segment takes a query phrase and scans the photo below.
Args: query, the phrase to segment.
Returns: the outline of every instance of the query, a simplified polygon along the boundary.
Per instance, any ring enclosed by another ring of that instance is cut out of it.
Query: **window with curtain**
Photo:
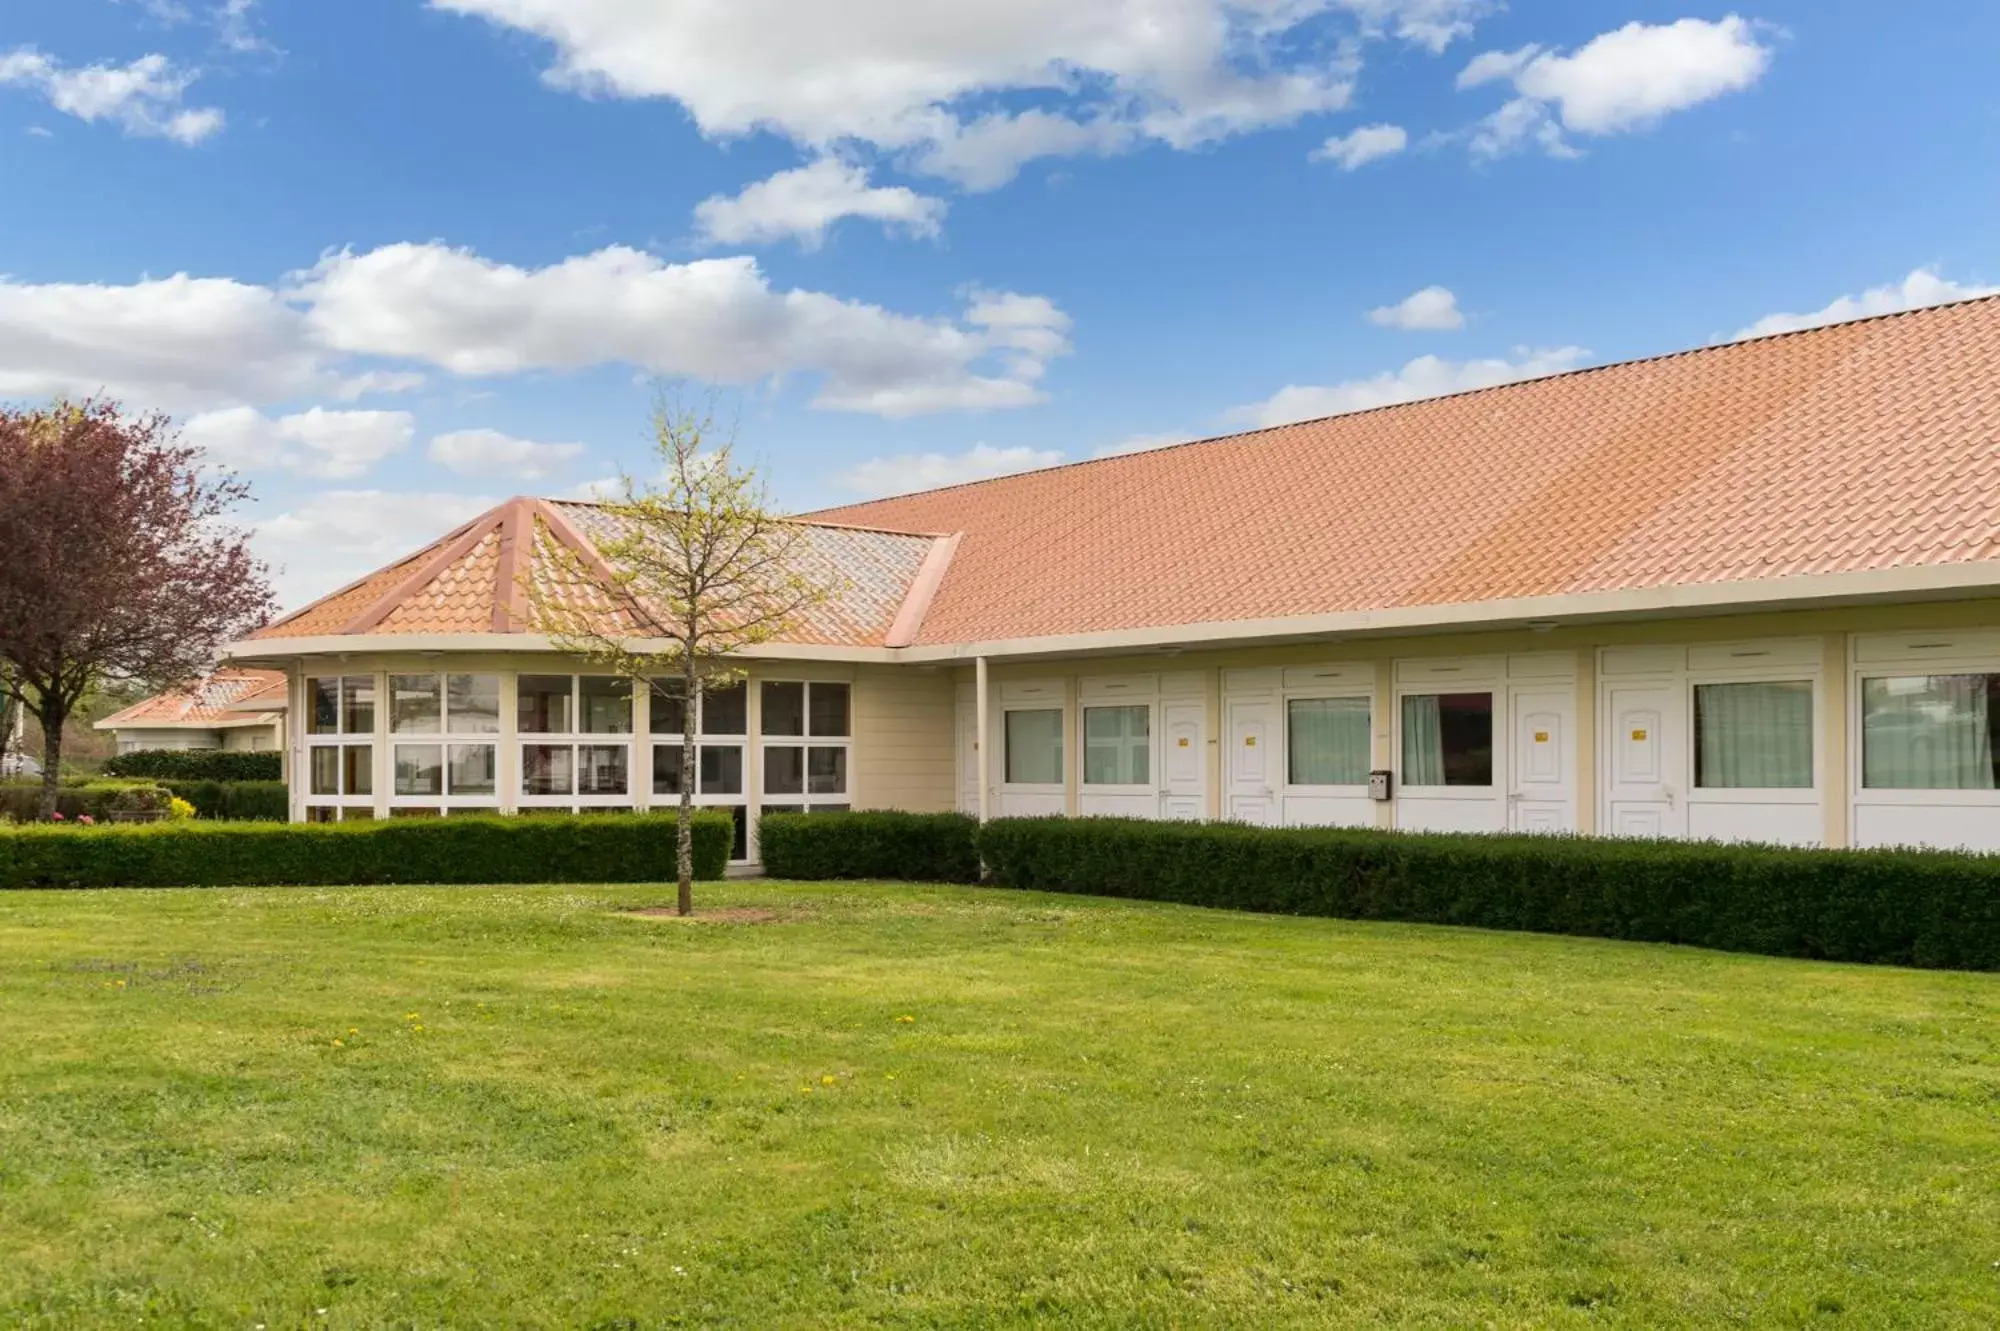
[[[1325,698],[1321,699],[1291,699],[1287,704],[1287,783],[1296,786],[1365,786],[1372,763],[1371,706],[1368,698]]]
[[[1995,790],[2000,785],[2000,675],[1972,674],[1871,679],[1863,680],[1863,787],[1869,789],[1936,790]]]
[[[1403,785],[1407,787],[1489,787],[1493,785],[1493,724],[1494,702],[1492,693],[1438,695],[1409,695],[1402,702]]]
[[[1701,684],[1694,688],[1696,785],[1705,789],[1810,789],[1813,785],[1813,686],[1808,680],[1765,683]]]
[[[1063,713],[1061,709],[1007,710],[1004,715],[1005,757],[1005,781],[1009,784],[1060,785],[1063,781]]]
[[[1083,781],[1086,785],[1145,785],[1150,783],[1150,732],[1151,706],[1142,704],[1083,708],[1084,747],[1085,751]]]

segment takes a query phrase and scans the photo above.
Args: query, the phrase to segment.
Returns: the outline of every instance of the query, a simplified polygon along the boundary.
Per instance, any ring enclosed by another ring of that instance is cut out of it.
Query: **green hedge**
[[[108,760],[103,769],[107,776],[164,780],[226,782],[277,782],[283,779],[282,754],[275,752],[145,750],[120,754]]]
[[[977,840],[991,878],[1004,886],[1292,914],[1422,922],[1672,943],[1771,955],[1945,968],[2000,970],[2000,857],[1913,851],[1822,851],[1701,843],[1543,837],[1482,837],[1078,819],[1005,819],[983,827]]]
[[[147,781],[85,781],[65,780],[58,789],[56,808],[66,821],[87,815],[102,822],[116,809],[123,807],[164,808],[171,794],[161,784]],[[39,821],[42,786],[39,781],[11,781],[0,785],[0,821],[31,823]]]
[[[759,822],[759,851],[765,871],[774,877],[805,880],[863,879],[971,883],[979,879],[979,858],[975,843],[976,821],[962,814],[918,814],[894,812],[851,812],[827,814],[767,814]]]
[[[466,817],[311,825],[198,822],[141,826],[68,828],[45,825],[0,828],[0,889],[286,885],[581,883],[661,883],[675,879],[676,820],[656,814],[553,818]],[[728,815],[703,813],[695,824],[695,875],[702,880],[720,879],[726,868],[734,830]]]
[[[200,818],[214,820],[284,822],[290,817],[287,785],[280,781],[201,781],[168,779],[160,783],[178,797],[192,804]]]

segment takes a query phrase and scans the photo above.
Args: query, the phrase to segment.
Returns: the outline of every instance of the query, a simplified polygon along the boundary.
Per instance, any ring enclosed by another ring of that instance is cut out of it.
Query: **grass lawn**
[[[742,885],[703,889],[702,903],[777,917],[680,923],[623,911],[669,901],[672,889],[256,890],[0,895],[0,1325],[225,1327],[823,1325],[1995,1326],[2000,1323],[2000,977],[1841,967],[1593,941],[1274,918],[976,890]]]

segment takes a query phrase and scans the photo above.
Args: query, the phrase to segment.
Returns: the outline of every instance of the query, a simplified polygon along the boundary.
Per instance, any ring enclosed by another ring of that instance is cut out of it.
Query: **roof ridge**
[[[955,533],[939,531],[915,531],[872,524],[835,522],[816,519],[809,514],[781,515],[780,520],[797,525],[830,530],[864,532],[884,535],[942,539]],[[552,506],[558,505],[584,507],[602,511],[610,506],[611,501],[568,498],[544,498],[537,501]],[[879,501],[862,501],[868,503]]]

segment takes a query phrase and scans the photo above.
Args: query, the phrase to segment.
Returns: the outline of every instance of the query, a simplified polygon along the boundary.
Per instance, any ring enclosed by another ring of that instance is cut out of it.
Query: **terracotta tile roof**
[[[241,705],[269,701],[273,710],[282,710],[285,703],[285,675],[274,671],[224,668],[186,687],[150,697],[96,724],[98,730],[133,728],[210,728],[264,722],[265,718]]]
[[[2000,558],[2000,297],[1837,325],[825,511],[811,518],[910,531],[964,533],[917,641],[943,643],[1972,562]]]
[[[644,621],[612,586],[613,578],[598,552],[598,543],[618,534],[618,518],[600,506],[586,503],[517,498],[465,524],[428,547],[258,631],[253,639],[375,635],[526,633],[530,629],[529,588],[547,601],[583,609],[600,623],[616,623],[624,632],[643,632]],[[930,594],[922,575],[946,542],[932,535],[806,523],[806,571],[831,575],[839,588],[836,597],[812,613],[787,641],[836,646],[882,646],[899,623],[913,633],[923,608],[910,602]],[[563,549],[605,573],[601,578],[579,578]]]

